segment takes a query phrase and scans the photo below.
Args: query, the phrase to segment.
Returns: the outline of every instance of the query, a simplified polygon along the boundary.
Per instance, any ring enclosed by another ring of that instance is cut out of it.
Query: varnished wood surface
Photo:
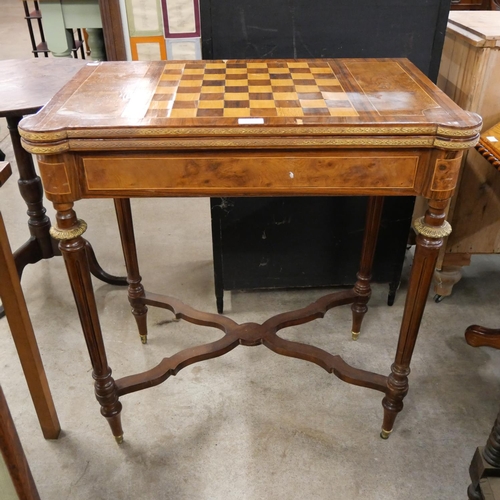
[[[79,59],[67,58],[34,58],[23,60],[0,60],[0,116],[5,117],[11,116],[20,117],[24,114],[35,113],[51,99],[57,91],[63,87],[87,62]]]
[[[476,148],[495,168],[500,169],[500,122],[481,134],[479,142]]]
[[[40,500],[40,498],[33,477],[13,421],[3,392],[0,386],[0,449],[19,500]],[[2,497],[2,491],[0,491],[0,497]]]
[[[35,336],[20,284],[2,216],[0,212],[0,296],[19,357],[43,434],[46,439],[56,439],[60,432],[60,426]],[[0,162],[0,188],[10,174],[10,164]]]
[[[120,21],[121,19],[120,0],[99,0],[99,5],[101,16],[107,61],[124,61],[127,59],[124,36],[122,23]]]
[[[479,117],[464,112],[450,100],[407,60],[315,59],[311,60],[247,61],[190,61],[104,63],[85,67],[55,98],[46,110],[23,121],[21,131],[27,149],[36,153],[96,149],[128,149],[120,139],[128,138],[128,148],[151,148],[160,145],[158,138],[206,138],[203,147],[222,145],[221,137],[231,147],[231,139],[252,136],[261,137],[269,146],[271,137],[278,148],[281,138],[296,134],[321,139],[324,144],[335,145],[334,137],[352,137],[352,145],[371,145],[370,136],[378,136],[379,144],[394,145],[398,140],[402,146],[414,144],[429,147],[453,142],[451,149],[466,148],[476,139],[480,124]],[[176,147],[193,147],[191,142],[171,144]],[[347,145],[345,140],[336,144]]]
[[[438,252],[449,229],[444,214],[457,181],[463,150],[476,144],[481,126],[481,117],[464,112],[406,60],[321,59],[317,60],[104,63],[85,67],[39,114],[25,119],[20,126],[24,147],[37,155],[47,197],[55,204],[57,225],[52,232],[64,257],[92,363],[96,396],[118,442],[122,437],[120,396],[158,384],[187,365],[224,354],[238,345],[265,345],[276,353],[313,362],[347,382],[384,392],[383,438],[388,437],[408,391],[411,360]],[[381,201],[373,199],[369,205],[359,281],[353,290],[330,295],[303,309],[278,315],[264,322],[239,325],[219,315],[200,312],[172,298],[146,292],[141,284],[128,197],[223,195],[241,196],[346,195],[422,195],[430,200],[425,217],[417,222],[419,234],[394,364],[388,377],[351,367],[339,357],[312,346],[286,341],[275,335],[283,327],[302,324],[321,316],[331,307],[354,303],[353,329],[358,330],[368,302],[371,261],[380,219]],[[115,204],[126,258],[130,300],[142,342],[147,342],[147,306],[165,307],[191,323],[219,328],[225,332],[223,339],[175,354],[148,371],[115,380],[108,363],[83,240],[86,224],[78,219],[73,203],[80,198],[120,197]]]

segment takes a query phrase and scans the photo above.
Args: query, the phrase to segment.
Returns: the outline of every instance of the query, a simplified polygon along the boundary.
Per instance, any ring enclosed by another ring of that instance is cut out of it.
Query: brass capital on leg
[[[73,239],[78,237],[85,233],[87,228],[87,224],[83,219],[78,219],[77,226],[70,229],[59,229],[58,227],[52,226],[49,231],[51,236],[56,240],[63,241]]]
[[[450,235],[452,231],[451,225],[445,220],[441,226],[433,226],[425,222],[425,217],[420,217],[414,221],[413,226],[416,232],[426,237],[433,238],[443,238]]]

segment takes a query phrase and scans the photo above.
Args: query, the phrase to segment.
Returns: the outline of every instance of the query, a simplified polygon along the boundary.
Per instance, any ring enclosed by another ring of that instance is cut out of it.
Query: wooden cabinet
[[[464,109],[478,113],[483,117],[483,131],[500,121],[500,11],[457,12],[450,13],[438,81],[438,85],[458,104]],[[461,267],[469,264],[473,254],[485,254],[500,253],[500,176],[496,169],[475,150],[471,150],[466,154],[459,184],[450,206],[449,217],[453,230],[444,246],[437,266],[435,292],[441,296],[451,295],[452,286],[461,278]]]

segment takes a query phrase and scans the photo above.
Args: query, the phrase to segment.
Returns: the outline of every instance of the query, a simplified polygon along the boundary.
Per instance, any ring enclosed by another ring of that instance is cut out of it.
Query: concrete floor
[[[409,394],[389,441],[379,439],[382,412],[380,393],[345,384],[312,364],[275,355],[264,347],[240,347],[223,357],[188,367],[159,387],[122,397],[125,443],[117,446],[94,398],[90,364],[61,257],[28,266],[21,280],[63,430],[59,441],[43,440],[6,321],[0,320],[0,378],[42,500],[135,499],[216,500],[313,499],[321,500],[466,499],[468,467],[475,448],[485,442],[499,407],[500,352],[489,348],[474,349],[466,345],[462,333],[471,322],[499,327],[500,258],[476,256],[452,296],[437,305],[430,297],[413,360]],[[212,263],[209,204],[207,199],[132,200],[141,270],[147,290],[172,294],[200,309],[215,311]],[[217,338],[217,332],[174,321],[168,311],[149,309],[150,341],[146,347],[140,344],[124,290],[94,281],[110,364],[116,377],[144,370],[182,348]],[[330,311],[325,319],[285,331],[285,337],[310,342],[336,352],[356,366],[388,374],[394,355],[412,254],[408,255],[401,289],[392,308],[386,306],[387,285],[376,285],[359,342],[350,341],[350,311],[348,307]],[[77,213],[90,224],[87,234],[104,269],[117,274],[125,274],[111,201],[78,202]],[[262,321],[272,314],[306,305],[324,291],[226,293],[226,312],[235,321]],[[0,0],[0,59],[32,57],[20,1]],[[26,209],[18,193],[15,173],[0,193],[0,205],[14,249],[27,240]],[[9,140],[3,127],[0,146],[15,165]]]

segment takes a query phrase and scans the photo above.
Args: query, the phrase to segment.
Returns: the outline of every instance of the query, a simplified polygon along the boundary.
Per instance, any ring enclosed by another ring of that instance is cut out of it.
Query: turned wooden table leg
[[[8,127],[19,173],[19,190],[28,208],[27,213],[29,217],[28,226],[32,237],[14,253],[17,269],[20,277],[25,266],[31,263],[35,263],[44,258],[50,258],[54,256],[54,244],[49,235],[50,222],[43,204],[43,190],[41,180],[36,173],[32,157],[22,146],[18,126],[22,116],[7,118]]]
[[[351,307],[353,319],[352,324],[352,339],[357,340],[359,336],[362,321],[368,309],[367,304],[371,295],[371,290],[370,283],[374,257],[384,202],[384,197],[370,197],[368,201],[366,220],[359,272],[357,274],[357,280],[354,286],[354,290],[357,296]]]
[[[131,210],[130,199],[114,199],[117,218],[120,229],[120,233],[127,271],[128,276],[127,279],[129,285],[128,290],[129,301],[132,308],[132,312],[136,320],[141,340],[143,344],[147,344],[147,313],[148,309],[142,300],[145,296],[144,288],[141,282],[142,278],[140,275],[135,240]]]
[[[480,480],[487,477],[496,477],[500,476],[500,413],[499,413],[489,436],[485,447],[477,447],[469,469],[470,476],[472,481],[468,489],[468,495],[470,500],[482,500],[483,498],[480,492]]]
[[[50,220],[43,205],[43,189],[41,180],[36,172],[32,156],[22,146],[18,129],[18,125],[23,116],[11,116],[6,118],[19,174],[18,184],[20,193],[28,208],[27,213],[29,217],[28,226],[30,233],[30,238],[13,253],[19,278],[21,278],[24,268],[29,264],[34,264],[43,259],[49,259],[60,254],[56,243],[50,236],[49,232],[51,224]],[[103,281],[115,285],[122,286],[127,284],[125,278],[112,276],[101,269],[89,244],[87,250],[89,252],[91,269],[92,274]],[[0,306],[0,318],[4,316],[4,309]]]
[[[71,203],[54,203],[57,213],[57,227],[52,227],[50,232],[52,237],[60,242],[59,247],[64,258],[87,346],[93,369],[93,377],[95,381],[95,395],[101,406],[101,414],[107,419],[113,434],[118,443],[123,442],[123,434],[120,416],[122,406],[119,400],[115,382],[111,375],[112,371],[108,365],[91,279],[86,249],[86,241],[81,237],[87,226],[85,222],[77,219]]]
[[[445,220],[445,211],[447,200],[442,201],[430,200],[428,209],[425,216],[415,221],[414,226],[417,233],[416,247],[399,338],[395,359],[388,380],[388,392],[382,403],[384,408],[384,416],[381,437],[387,439],[392,431],[396,417],[403,407],[403,400],[408,391],[408,376],[410,372],[410,364],[427,298],[431,284],[439,250],[443,243],[443,238],[451,233],[451,227]]]

